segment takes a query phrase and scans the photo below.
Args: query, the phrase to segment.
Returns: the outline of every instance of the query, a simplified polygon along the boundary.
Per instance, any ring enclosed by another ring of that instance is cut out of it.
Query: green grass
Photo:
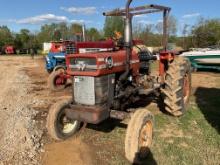
[[[161,113],[157,113],[155,116],[154,142],[148,159],[143,162],[143,164],[180,165],[187,165],[191,164],[196,165],[218,165],[220,161],[220,88],[220,77],[217,77],[216,86],[215,88],[203,87],[198,87],[195,91],[194,95],[191,97],[189,109],[184,116],[177,118]],[[96,154],[96,164],[125,165],[129,164],[124,155],[124,147],[125,127],[116,123],[107,121],[103,124],[95,128],[87,128],[81,135],[84,141],[92,147],[93,147]]]

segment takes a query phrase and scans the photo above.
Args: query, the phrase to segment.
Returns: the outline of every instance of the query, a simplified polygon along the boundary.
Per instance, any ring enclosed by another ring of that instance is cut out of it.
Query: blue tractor
[[[51,42],[51,47],[50,51],[46,57],[46,69],[50,74],[48,80],[48,86],[51,90],[56,91],[64,89],[68,83],[72,83],[67,81],[69,80],[65,77],[66,73],[66,63],[65,56],[68,54],[72,54],[76,53],[75,41],[60,41],[58,42]]]
[[[46,57],[46,68],[49,74],[50,72],[56,71],[60,69],[64,70],[66,69],[65,56],[68,54],[72,54],[76,52],[75,43],[74,41],[62,41],[58,42],[51,42],[51,47],[50,51]]]
[[[66,68],[65,63],[65,54],[66,54],[65,52],[55,53],[49,52],[47,56],[46,57],[46,68],[48,72],[49,73],[50,73],[54,70],[58,70],[60,68],[66,69],[64,68]]]

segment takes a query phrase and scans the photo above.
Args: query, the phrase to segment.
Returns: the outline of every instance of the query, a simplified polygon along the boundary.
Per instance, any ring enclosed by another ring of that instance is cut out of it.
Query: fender
[[[54,71],[58,71],[56,70],[62,69],[66,70],[66,66],[61,65],[57,65],[53,70]]]

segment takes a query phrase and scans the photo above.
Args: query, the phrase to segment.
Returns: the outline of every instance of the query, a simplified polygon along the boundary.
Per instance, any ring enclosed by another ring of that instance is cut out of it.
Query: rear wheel
[[[65,73],[66,72],[62,69],[58,69],[60,70],[53,71],[49,76],[48,81],[48,85],[49,89],[51,89],[53,91],[57,91],[62,90],[66,87],[67,83],[67,80],[64,75]]]
[[[125,147],[125,154],[127,159],[132,163],[137,163],[142,159],[146,158],[146,157],[150,151],[150,147],[152,143],[153,132],[153,128],[154,122],[153,116],[148,110],[144,109],[138,109],[133,115],[128,125],[127,132],[126,130]]]
[[[191,91],[191,69],[189,60],[185,58],[180,57],[176,57],[173,62],[169,64],[169,67],[167,73],[166,71],[165,80],[165,88],[162,89],[164,102],[166,111],[175,116],[179,116],[183,115],[186,109],[188,104]]]
[[[76,120],[72,120],[68,118],[65,113],[65,108],[68,108],[70,103],[71,103],[72,98],[67,100],[62,100],[56,103],[50,108],[47,118],[47,124],[46,124],[48,132],[52,138],[53,138],[56,140],[63,140],[68,138],[72,136],[78,131],[80,126],[80,122]]]

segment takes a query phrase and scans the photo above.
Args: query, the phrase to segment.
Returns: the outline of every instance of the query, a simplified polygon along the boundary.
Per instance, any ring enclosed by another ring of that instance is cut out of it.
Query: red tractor
[[[98,124],[109,118],[113,118],[121,120],[126,118],[130,118],[126,132],[125,145],[125,153],[126,157],[130,162],[135,163],[146,157],[150,150],[152,142],[154,122],[153,114],[144,107],[129,109],[130,105],[134,105],[136,101],[144,98],[146,99],[150,94],[163,99],[165,110],[174,116],[179,116],[183,115],[187,108],[187,104],[189,99],[191,86],[191,81],[190,64],[188,60],[183,58],[177,57],[171,52],[167,52],[167,21],[170,8],[158,5],[147,5],[138,7],[130,8],[132,0],[128,0],[125,9],[117,9],[103,14],[106,16],[121,16],[125,17],[124,41],[112,51],[91,53],[84,53],[66,56],[67,73],[73,80],[72,86],[73,90],[72,98],[68,100],[63,100],[54,104],[49,111],[47,122],[47,128],[50,135],[57,140],[64,140],[74,135],[79,129],[82,123]],[[144,48],[139,46],[140,42],[133,41],[132,36],[132,17],[136,15],[153,13],[156,12],[163,12],[164,28],[164,33],[163,37],[164,49],[160,54],[160,67],[158,76],[152,76],[149,70],[150,63],[156,60],[156,57],[152,55]]]
[[[7,46],[5,46],[4,50],[5,54],[9,55],[14,54],[15,54],[15,48],[13,46],[9,45]]]

